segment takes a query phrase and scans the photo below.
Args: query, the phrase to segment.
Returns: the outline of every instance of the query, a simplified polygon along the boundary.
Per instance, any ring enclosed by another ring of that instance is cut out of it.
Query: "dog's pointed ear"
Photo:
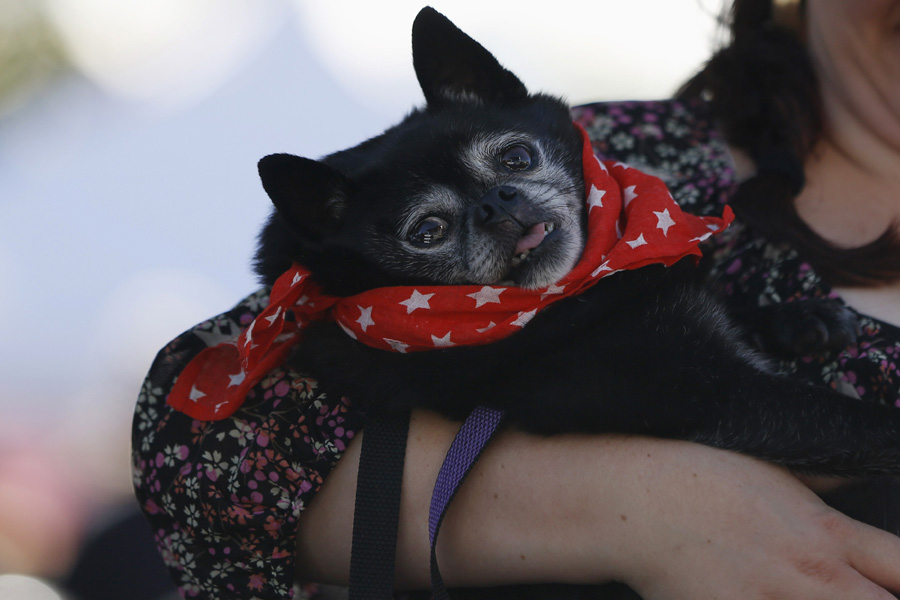
[[[284,218],[300,233],[318,241],[340,228],[345,210],[349,180],[339,172],[321,162],[288,154],[274,154],[265,157],[258,162],[258,170],[263,186],[279,213]]]
[[[502,103],[515,102],[528,97],[527,89],[513,73],[502,67],[492,54],[477,42],[459,29],[448,18],[427,6],[419,12],[414,22],[412,37],[414,69],[429,107],[439,107],[444,104],[462,99],[474,99],[488,103]]]

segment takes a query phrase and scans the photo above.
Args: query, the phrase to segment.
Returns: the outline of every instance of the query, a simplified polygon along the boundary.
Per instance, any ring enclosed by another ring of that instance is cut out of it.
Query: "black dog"
[[[609,276],[579,296],[562,301],[539,313],[521,332],[494,344],[401,354],[376,350],[355,342],[332,323],[317,323],[307,328],[297,354],[298,364],[361,404],[385,409],[418,405],[461,419],[479,404],[505,409],[511,422],[531,432],[628,432],[684,439],[744,452],[809,473],[849,476],[895,473],[900,462],[900,412],[863,404],[832,391],[813,387],[769,373],[764,359],[747,345],[715,299],[695,283],[683,261],[673,267],[650,266]],[[536,288],[555,282],[574,265],[584,241],[584,193],[581,170],[581,143],[562,101],[545,95],[529,95],[522,83],[482,47],[438,13],[426,7],[417,17],[413,30],[414,65],[428,105],[378,137],[319,161],[275,154],[260,161],[262,182],[277,209],[262,232],[257,269],[269,285],[296,260],[309,268],[327,293],[342,296],[384,286],[435,284],[493,284],[501,282]],[[542,227],[543,242],[524,251],[521,241]],[[508,195],[516,196],[516,208],[500,214]]]
[[[504,409],[510,422],[531,432],[625,432],[683,439],[747,453],[805,473],[841,476],[893,475],[900,466],[900,412],[862,403],[830,390],[813,387],[770,373],[764,357],[750,347],[713,296],[698,283],[694,267],[684,261],[672,267],[649,266],[608,276],[581,295],[566,299],[537,314],[519,333],[493,344],[401,354],[374,349],[354,341],[335,324],[319,322],[306,327],[294,360],[332,389],[371,409],[429,408],[461,420],[478,404]],[[425,8],[413,27],[413,65],[428,104],[379,136],[317,162],[284,154],[265,157],[258,165],[263,183],[276,208],[261,235],[256,265],[263,282],[271,284],[296,261],[306,266],[327,294],[345,296],[385,286],[440,284],[514,285],[539,289],[557,281],[576,264],[585,240],[584,187],[581,162],[581,142],[563,101],[546,95],[529,95],[522,83],[482,47],[437,12]],[[841,324],[843,315],[830,315],[826,306],[824,317]]]

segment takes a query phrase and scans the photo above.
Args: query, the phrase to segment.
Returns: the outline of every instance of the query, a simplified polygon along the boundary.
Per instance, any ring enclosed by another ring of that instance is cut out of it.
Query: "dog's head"
[[[489,52],[433,9],[424,8],[413,25],[413,64],[427,104],[381,135],[319,161],[283,154],[269,155],[258,163],[263,186],[277,208],[260,238],[256,269],[269,284],[295,261],[305,264],[328,293],[345,295],[380,286],[418,284],[510,284],[537,289],[557,281],[573,267],[581,253],[585,239],[584,192],[581,165],[581,141],[563,101],[544,95],[530,95],[517,77],[502,67]]]

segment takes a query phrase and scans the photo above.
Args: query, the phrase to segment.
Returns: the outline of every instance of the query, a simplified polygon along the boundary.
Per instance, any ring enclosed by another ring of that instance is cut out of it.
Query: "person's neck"
[[[888,226],[900,227],[900,144],[892,144],[888,135],[890,123],[885,123],[885,130],[880,132],[863,127],[859,122],[851,119],[843,122],[843,127],[834,127],[825,132],[805,164],[807,184],[796,200],[797,212],[812,228],[826,239],[841,246],[851,247],[863,245],[876,239]],[[873,287],[853,288],[839,287],[835,289],[847,303],[861,312],[900,327],[900,281]]]
[[[869,129],[853,119],[846,119],[824,132],[805,164],[807,184],[796,200],[797,211],[810,227],[826,239],[840,246],[853,247],[863,245],[874,240],[892,223],[900,223],[900,144],[893,144],[878,132]]]
[[[869,107],[865,110],[832,101],[825,101],[825,120],[827,124],[823,131],[822,142],[834,150],[844,161],[866,176],[895,186],[900,185],[900,117],[892,113],[883,103],[873,100],[863,103]]]

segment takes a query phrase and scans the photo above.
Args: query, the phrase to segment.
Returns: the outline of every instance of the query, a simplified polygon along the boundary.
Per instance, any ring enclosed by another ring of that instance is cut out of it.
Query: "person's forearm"
[[[539,437],[517,432],[503,432],[493,441],[459,491],[444,521],[437,550],[443,576],[450,586],[484,586],[537,582],[594,583],[622,580],[648,599],[765,598],[791,589],[794,598],[890,598],[874,583],[900,590],[900,539],[857,523],[827,507],[789,472],[755,459],[686,442],[612,435]],[[417,413],[412,420],[403,487],[396,580],[399,589],[420,589],[429,587],[428,509],[436,474],[458,426],[430,413]],[[347,583],[358,443],[356,439],[299,522],[298,567],[311,580]]]

